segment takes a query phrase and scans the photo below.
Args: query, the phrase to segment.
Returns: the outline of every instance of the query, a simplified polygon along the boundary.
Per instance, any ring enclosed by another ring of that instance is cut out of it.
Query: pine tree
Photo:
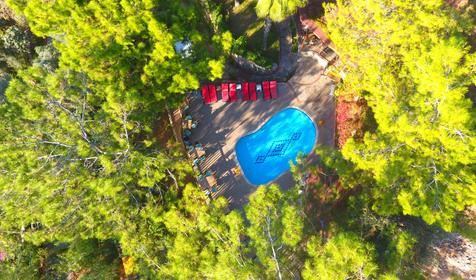
[[[306,261],[302,274],[303,279],[320,279],[324,280],[329,279],[373,279],[377,274],[377,266],[375,262],[375,249],[369,244],[360,239],[356,235],[349,233],[340,233],[330,239],[322,246],[319,238],[314,238],[310,240],[307,247],[307,251],[311,258]]]
[[[299,7],[302,7],[308,2],[304,0],[258,0],[255,8],[257,16],[264,19],[263,50],[266,50],[267,46],[268,37],[272,26],[272,22],[279,22],[283,21],[287,18],[295,13]]]
[[[275,22],[279,22],[285,19],[289,16],[295,13],[299,7],[303,7],[307,2],[302,0],[258,0],[256,4],[256,12],[259,18],[268,18]]]
[[[250,246],[263,266],[263,270],[266,278],[287,279],[291,277],[292,270],[290,260],[298,251],[298,246],[303,238],[304,234],[304,219],[302,210],[298,201],[297,189],[284,193],[275,184],[270,186],[259,188],[250,198],[249,204],[245,207],[246,217],[250,224],[247,229],[247,233],[250,239]]]
[[[191,166],[176,146],[164,146],[152,139],[152,128],[158,114],[165,111],[166,106],[174,108],[183,102],[184,93],[198,87],[199,80],[218,78],[223,72],[224,57],[231,44],[229,33],[210,35],[206,26],[202,25],[198,7],[192,3],[184,5],[177,2],[125,1],[63,1],[52,3],[13,0],[8,2],[16,11],[25,15],[32,30],[37,36],[49,37],[53,44],[37,50],[39,57],[33,61],[34,65],[21,71],[9,84],[5,99],[0,105],[0,192],[3,198],[0,204],[0,227],[35,247],[58,241],[70,245],[68,271],[92,266],[75,254],[87,253],[92,259],[90,241],[117,240],[124,253],[136,258],[141,273],[157,276],[173,251],[166,247],[178,242],[187,232],[181,228],[177,238],[172,226],[164,221],[180,204],[198,208],[207,213],[205,204],[183,202],[190,195],[184,195],[185,179],[191,175]],[[192,44],[191,56],[184,56],[174,49],[175,42],[190,40]],[[98,271],[114,273],[115,267],[99,267]],[[205,234],[200,234],[197,240],[203,240]]]
[[[327,19],[330,35],[349,70],[345,83],[364,96],[371,108],[378,126],[375,132],[368,132],[362,142],[349,141],[343,149],[344,156],[354,162],[359,169],[370,172],[378,184],[371,189],[375,200],[374,209],[385,215],[402,213],[421,217],[429,224],[437,223],[447,230],[451,229],[455,215],[467,206],[476,204],[476,162],[475,113],[470,100],[464,97],[474,76],[472,69],[475,62],[475,56],[470,53],[464,36],[470,26],[469,22],[441,0],[423,1],[374,1],[337,1],[336,5],[327,6]]]
[[[140,121],[151,122],[156,116],[157,111],[165,111],[164,104],[174,108],[183,101],[184,93],[199,87],[199,80],[220,78],[224,64],[224,54],[231,46],[226,39],[227,33],[212,36],[202,27],[198,4],[182,5],[176,1],[156,3],[145,0],[123,1],[114,0],[100,1],[68,1],[46,3],[40,0],[27,1],[9,0],[8,3],[27,18],[33,32],[42,37],[48,36],[53,38],[55,48],[61,53],[60,64],[69,69],[82,73],[95,82],[96,92],[107,99],[104,105],[110,111],[118,111],[121,104],[141,111],[137,115]],[[191,56],[184,57],[174,49],[175,44],[189,39],[192,44]]]

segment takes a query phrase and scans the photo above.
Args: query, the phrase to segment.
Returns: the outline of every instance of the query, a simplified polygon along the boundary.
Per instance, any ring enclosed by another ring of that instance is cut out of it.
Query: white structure
[[[177,41],[174,45],[174,50],[184,58],[188,58],[189,57],[192,55],[192,42],[188,39],[186,39],[182,41]]]

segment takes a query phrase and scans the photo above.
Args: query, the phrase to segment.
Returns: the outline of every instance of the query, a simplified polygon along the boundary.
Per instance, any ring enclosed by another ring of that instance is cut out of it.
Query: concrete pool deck
[[[270,101],[259,99],[255,101],[219,102],[212,104],[203,104],[201,97],[195,96],[189,98],[190,106],[190,112],[193,118],[199,122],[199,126],[194,130],[190,138],[191,142],[199,142],[207,148],[207,160],[201,165],[203,170],[210,170],[216,174],[218,189],[214,196],[221,195],[228,199],[230,203],[230,208],[235,208],[247,203],[249,195],[255,191],[257,187],[248,183],[242,175],[236,175],[231,171],[238,166],[235,152],[235,145],[239,138],[255,131],[276,113],[288,107],[296,107],[306,112],[313,120],[318,128],[318,136],[317,143],[323,145],[334,146],[335,122],[335,101],[334,96],[330,94],[334,83],[325,76],[320,76],[321,70],[312,57],[301,57],[295,75],[286,83],[278,83],[278,98]],[[287,172],[273,182],[279,185],[283,189],[287,189],[294,184],[291,172]]]

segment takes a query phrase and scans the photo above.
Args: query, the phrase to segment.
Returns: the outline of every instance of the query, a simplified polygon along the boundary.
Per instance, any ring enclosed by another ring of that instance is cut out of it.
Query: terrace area
[[[275,114],[289,107],[296,107],[306,112],[312,119],[318,129],[317,145],[334,146],[335,114],[335,102],[333,94],[334,82],[329,78],[323,75],[323,70],[312,56],[300,56],[298,63],[298,68],[292,78],[287,83],[278,83],[278,98],[265,101],[261,96],[257,101],[244,101],[240,99],[236,102],[226,102],[220,101],[210,104],[204,104],[201,95],[190,95],[189,100],[189,113],[198,124],[189,138],[192,143],[198,142],[206,148],[206,157],[200,164],[200,169],[209,171],[215,175],[217,183],[216,189],[212,196],[223,196],[229,200],[231,208],[235,208],[247,203],[249,195],[255,191],[257,187],[248,183],[238,170],[238,164],[235,152],[235,145],[240,138],[253,132],[258,129]],[[286,189],[294,185],[293,178],[289,171],[272,182]],[[311,153],[309,160],[313,160],[317,157]]]

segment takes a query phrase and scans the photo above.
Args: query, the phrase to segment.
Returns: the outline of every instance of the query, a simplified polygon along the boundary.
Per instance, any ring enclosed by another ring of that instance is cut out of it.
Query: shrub
[[[338,95],[337,99],[336,110],[336,127],[337,147],[342,148],[349,138],[354,137],[358,139],[363,138],[363,133],[366,114],[368,108],[366,104],[364,99],[358,98],[353,98],[352,99],[353,95]]]

